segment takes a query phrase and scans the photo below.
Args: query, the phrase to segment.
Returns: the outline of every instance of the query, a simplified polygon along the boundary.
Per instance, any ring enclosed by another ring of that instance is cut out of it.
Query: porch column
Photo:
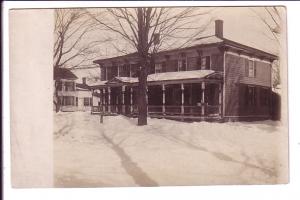
[[[122,113],[125,114],[125,88],[126,90],[125,86],[122,86]]]
[[[147,112],[147,116],[148,114],[148,86],[146,86],[146,98]]]
[[[165,86],[166,85],[162,84],[162,112],[164,116],[165,114]]]
[[[133,111],[133,89],[131,86],[130,91],[130,113],[134,112]]]
[[[112,88],[108,87],[108,103],[107,101],[108,108],[108,112],[111,113],[111,89]]]
[[[219,87],[219,113],[220,117],[222,113],[222,93],[223,95],[222,89],[222,85],[220,82]]]
[[[181,115],[184,115],[184,85],[182,82],[181,87]]]
[[[117,76],[119,77],[120,76],[120,72],[119,67],[120,67],[118,63],[117,65]]]
[[[93,113],[93,94],[94,94],[94,89],[92,89],[92,105],[91,105],[91,115]],[[75,102],[75,105],[76,105],[76,102]],[[77,104],[78,107],[78,104]],[[77,102],[77,103],[79,103]],[[76,100],[75,100],[76,101]]]
[[[132,77],[131,66],[131,64],[129,64],[129,77]]]
[[[102,90],[102,97],[101,102],[102,100],[102,106],[103,112],[106,112],[106,106],[105,108],[106,100],[106,91],[104,87]]]
[[[202,94],[201,105],[201,115],[204,116],[205,114],[205,82],[203,82],[201,83],[201,87],[202,91],[201,89]]]

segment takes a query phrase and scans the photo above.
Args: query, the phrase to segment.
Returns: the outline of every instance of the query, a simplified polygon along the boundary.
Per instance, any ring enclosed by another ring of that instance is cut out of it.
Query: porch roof
[[[211,75],[215,73],[215,71],[213,70],[194,70],[192,71],[186,71],[172,72],[168,72],[152,74],[148,75],[147,80],[147,82],[152,82],[167,81],[182,80],[197,79],[201,79]],[[116,77],[105,84],[114,83],[117,81],[121,82],[122,83],[138,83],[138,78],[130,77]]]
[[[92,87],[97,86],[105,86],[107,82],[108,81],[95,81],[97,82],[88,83],[88,86]]]

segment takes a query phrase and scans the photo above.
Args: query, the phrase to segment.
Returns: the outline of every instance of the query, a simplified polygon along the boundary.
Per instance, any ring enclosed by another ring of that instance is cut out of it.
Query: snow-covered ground
[[[136,119],[132,119],[122,116],[105,116],[103,125],[99,123],[99,116],[83,112],[76,112],[72,113],[56,113],[54,119],[55,130],[54,137],[54,173],[56,187],[96,187],[119,186],[151,186],[174,185],[201,185],[224,184],[273,184],[287,182],[288,173],[287,138],[287,130],[278,122],[269,121],[253,122],[243,122],[215,123],[201,122],[187,123],[161,119],[148,119],[148,126],[136,126]]]

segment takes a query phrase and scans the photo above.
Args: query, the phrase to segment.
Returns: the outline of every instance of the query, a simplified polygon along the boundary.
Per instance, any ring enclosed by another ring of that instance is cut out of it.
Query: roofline
[[[131,56],[133,56],[137,54],[137,52],[135,52],[133,53],[126,54],[124,55],[118,56],[107,58],[94,60],[93,63],[97,64],[101,64],[101,62],[104,62],[116,59],[125,58]]]
[[[218,38],[224,41],[212,43],[206,44],[201,44],[188,47],[178,48],[167,50],[165,50],[157,52],[157,54],[164,53],[174,52],[174,51],[191,49],[197,47],[206,47],[223,45],[234,46],[232,47],[241,48],[250,51],[255,51],[259,53],[259,54],[263,54],[273,60],[278,60],[278,56],[273,54],[256,48],[246,45],[227,39],[223,37],[222,38],[215,36]],[[117,59],[124,57],[128,57],[137,54],[137,52],[133,53],[132,53],[120,56],[103,59],[99,59],[92,62],[100,65],[103,61],[104,62],[112,60]]]
[[[261,54],[265,54],[267,56],[272,58],[270,59],[277,60],[278,58],[278,56],[273,54],[256,48],[246,45],[239,43],[225,38],[221,38],[223,39],[223,42],[221,42],[225,45],[231,46],[239,48],[241,48],[251,51],[255,51]]]

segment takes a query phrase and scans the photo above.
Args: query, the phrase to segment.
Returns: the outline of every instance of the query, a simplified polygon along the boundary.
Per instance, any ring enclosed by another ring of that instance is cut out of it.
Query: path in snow
[[[94,187],[117,186],[143,186],[176,185],[237,184],[271,184],[279,182],[285,173],[286,163],[279,155],[278,150],[284,141],[285,136],[280,133],[284,130],[274,122],[244,123],[228,123],[224,124],[214,123],[184,123],[167,120],[149,119],[149,125],[141,127],[136,126],[136,119],[130,119],[122,116],[104,117],[104,124],[99,124],[99,116],[87,113],[80,112],[76,113],[63,113],[55,114],[54,153],[55,187]]]

